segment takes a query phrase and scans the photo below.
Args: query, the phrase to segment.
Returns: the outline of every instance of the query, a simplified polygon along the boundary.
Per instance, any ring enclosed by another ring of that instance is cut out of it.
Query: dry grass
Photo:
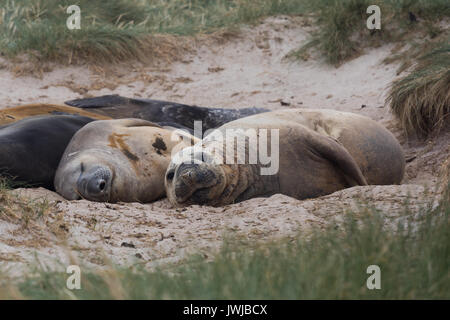
[[[11,184],[5,179],[0,177],[0,221],[4,221],[21,226],[15,232],[17,235],[17,239],[11,240],[6,244],[13,245],[26,245],[32,247],[38,247],[45,246],[49,244],[48,234],[56,235],[58,237],[63,237],[63,230],[59,229],[60,224],[58,223],[61,218],[56,209],[47,199],[41,199],[31,200],[13,192],[10,188]]]
[[[420,58],[411,73],[392,84],[387,101],[390,105],[392,111],[397,116],[405,130],[409,133],[414,132],[422,135],[426,135],[432,132],[439,131],[449,118],[450,112],[450,45],[448,40]]]

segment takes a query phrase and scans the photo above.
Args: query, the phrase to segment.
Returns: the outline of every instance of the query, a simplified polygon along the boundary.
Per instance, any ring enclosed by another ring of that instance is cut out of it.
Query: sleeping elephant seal
[[[173,157],[166,174],[165,184],[167,196],[173,205],[180,206],[199,204],[219,206],[241,201],[254,197],[265,196],[281,193],[299,199],[318,197],[352,186],[370,184],[397,184],[401,182],[404,173],[405,163],[403,151],[394,136],[385,128],[368,118],[359,115],[331,110],[300,109],[298,110],[285,110],[261,114],[230,122],[209,135],[193,147],[188,148]],[[252,154],[256,156],[252,163],[250,159]],[[227,136],[233,139],[222,139]]]
[[[87,117],[71,115],[54,115],[52,116],[45,116],[31,117],[6,125],[0,126],[0,175],[13,180],[13,185],[33,187],[41,186],[49,189],[54,190],[53,183],[55,173],[65,149],[73,136],[78,130],[88,123],[95,120]]]
[[[91,123],[76,133],[67,148],[62,158],[55,177],[55,190],[68,200],[84,199],[101,202],[139,202],[146,203],[159,199],[165,195],[164,182],[164,176],[174,148],[190,146],[195,142],[195,138],[190,136],[186,140],[181,132],[178,133],[142,119],[122,119],[118,120],[102,120]]]
[[[78,108],[67,106],[56,105],[50,104],[30,104],[26,105],[3,109],[0,110],[0,125],[2,125],[15,122],[28,117],[44,115],[78,115],[95,119],[103,120],[107,119],[111,119],[110,117],[86,111]]]
[[[120,118],[137,118],[147,120],[158,124],[167,123],[178,124],[178,128],[186,127],[192,132],[194,128],[194,121],[202,121],[202,128],[204,133],[207,130],[217,128],[226,123],[237,119],[252,115],[270,111],[269,109],[255,108],[232,109],[216,108],[210,108],[193,106],[171,102],[157,100],[128,98],[116,95],[107,95],[98,97],[82,99],[78,99],[64,102],[68,105],[81,108],[117,119]]]

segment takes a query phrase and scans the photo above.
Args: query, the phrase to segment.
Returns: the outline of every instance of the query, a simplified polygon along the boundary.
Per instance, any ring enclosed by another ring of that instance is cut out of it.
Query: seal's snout
[[[81,196],[86,199],[95,201],[99,201],[103,202],[109,200],[111,182],[112,180],[112,173],[110,169],[106,167],[97,166],[81,174],[77,182],[77,188]]]
[[[178,203],[184,203],[190,198],[198,198],[196,203],[202,203],[202,198],[206,196],[210,187],[215,185],[217,182],[217,177],[213,170],[205,163],[199,164],[180,164],[175,172],[169,171],[166,179],[173,177],[173,188],[174,194]]]
[[[188,199],[192,193],[196,190],[198,183],[197,175],[199,170],[199,164],[186,164],[182,163],[176,171],[176,177],[174,185],[174,192],[178,203],[182,203]]]

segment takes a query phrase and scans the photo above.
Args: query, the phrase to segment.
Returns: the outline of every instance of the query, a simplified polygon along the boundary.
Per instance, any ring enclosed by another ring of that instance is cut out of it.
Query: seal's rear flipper
[[[71,106],[81,108],[94,108],[115,107],[121,105],[129,104],[132,99],[124,97],[117,95],[106,95],[98,97],[79,99],[70,100],[65,102],[65,104]]]
[[[336,140],[330,137],[321,135],[314,132],[310,137],[309,143],[309,147],[316,152],[335,165],[339,169],[341,170],[350,186],[364,186],[368,184],[358,165],[352,155],[348,152],[346,148]]]

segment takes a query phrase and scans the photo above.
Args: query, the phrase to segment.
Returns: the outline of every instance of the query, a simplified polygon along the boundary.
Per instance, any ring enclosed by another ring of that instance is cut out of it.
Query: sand
[[[0,214],[0,265],[2,270],[9,268],[13,274],[19,274],[37,260],[56,268],[55,260],[63,261],[63,265],[74,262],[93,267],[100,267],[111,262],[124,266],[136,264],[150,266],[179,261],[191,253],[200,253],[209,257],[229,235],[241,237],[247,241],[262,241],[307,233],[313,227],[324,228],[330,223],[339,223],[348,209],[358,210],[368,204],[385,211],[387,225],[393,226],[401,218],[404,203],[408,198],[412,215],[406,219],[414,219],[422,207],[435,205],[438,197],[436,189],[442,164],[450,155],[450,132],[445,132],[426,141],[414,138],[407,139],[384,103],[388,85],[397,78],[398,65],[381,63],[391,53],[392,47],[388,45],[370,50],[337,68],[325,64],[314,55],[307,61],[290,61],[284,57],[308,38],[309,27],[304,25],[301,19],[281,16],[267,19],[257,27],[245,28],[241,34],[225,41],[203,39],[195,53],[188,53],[178,62],[147,65],[136,63],[116,66],[112,69],[95,69],[82,66],[70,67],[54,66],[40,78],[33,76],[15,76],[9,61],[0,61],[9,68],[0,69],[0,94],[1,108],[36,102],[61,103],[70,99],[108,94],[159,99],[211,107],[239,108],[255,106],[276,110],[284,108],[330,108],[365,115],[383,124],[395,134],[404,148],[408,163],[404,182],[399,186],[372,186],[347,189],[322,198],[300,201],[281,195],[275,195],[267,199],[259,198],[220,208],[194,206],[181,210],[172,209],[166,199],[150,204],[107,204],[84,201],[66,201],[54,193],[43,189],[15,190],[10,195],[28,201],[49,201],[49,209],[30,225],[24,226],[22,219],[7,219]]]

